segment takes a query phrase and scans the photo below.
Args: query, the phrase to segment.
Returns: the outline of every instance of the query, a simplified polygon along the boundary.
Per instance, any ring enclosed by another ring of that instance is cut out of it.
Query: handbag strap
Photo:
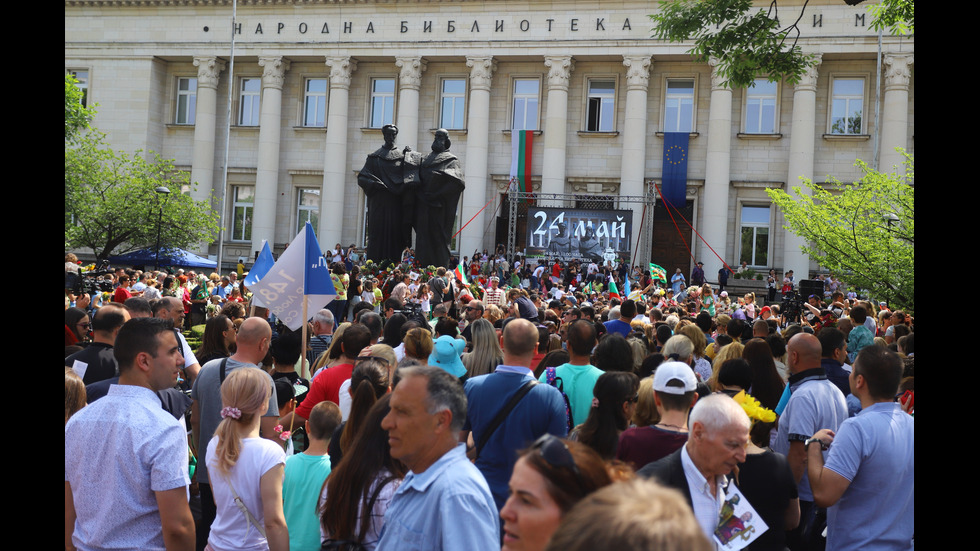
[[[538,384],[537,379],[531,379],[524,384],[501,410],[497,414],[493,419],[487,429],[481,436],[480,440],[476,444],[476,453],[474,460],[479,457],[480,452],[489,439],[499,426],[521,400],[530,391],[532,387]]]
[[[259,532],[263,538],[267,537],[264,527],[260,524],[244,503],[237,493],[230,479],[226,476],[223,477],[228,484],[232,492],[236,506],[244,513],[248,520]]]

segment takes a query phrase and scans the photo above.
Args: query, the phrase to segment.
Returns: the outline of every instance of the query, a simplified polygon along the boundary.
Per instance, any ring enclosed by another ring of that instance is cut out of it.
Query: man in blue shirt
[[[627,339],[632,332],[630,323],[636,314],[636,309],[635,302],[630,299],[626,299],[620,307],[620,319],[612,319],[604,323],[608,332],[613,333],[618,333]]]
[[[390,403],[391,410],[382,421],[382,428],[388,431],[392,457],[400,460],[411,469],[395,494],[384,518],[384,527],[376,551],[449,551],[463,549],[474,551],[497,551],[500,547],[498,512],[489,488],[483,476],[465,455],[465,444],[459,443],[459,435],[466,417],[467,400],[457,379],[439,367],[419,366],[400,369],[401,379],[393,391]]]
[[[868,346],[859,353],[849,379],[852,394],[859,398],[863,409],[856,417],[844,421],[837,432],[825,428],[818,431],[806,443],[810,484],[816,505],[829,507],[827,549],[911,549],[914,535],[914,419],[903,411],[894,399],[903,371],[903,362],[898,355],[881,346]],[[820,449],[831,444],[825,464]]]
[[[192,549],[194,544],[194,521],[188,505],[188,456],[185,430],[175,418],[163,409],[155,391],[173,387],[183,361],[178,342],[168,322],[155,318],[142,318],[129,321],[119,330],[113,351],[118,361],[120,372],[118,384],[111,385],[108,395],[77,412],[65,425],[65,549]]]
[[[480,451],[474,464],[484,476],[490,488],[498,510],[502,509],[508,497],[508,483],[520,450],[526,448],[547,432],[563,438],[567,433],[567,419],[564,400],[557,389],[546,384],[539,384],[531,388],[493,432]],[[469,379],[465,382],[468,410],[463,437],[471,430],[475,442],[479,442],[490,428],[494,419],[527,382],[534,384],[530,365],[538,344],[538,330],[532,323],[523,319],[514,319],[506,325],[503,331],[503,364],[496,367],[494,373]]]

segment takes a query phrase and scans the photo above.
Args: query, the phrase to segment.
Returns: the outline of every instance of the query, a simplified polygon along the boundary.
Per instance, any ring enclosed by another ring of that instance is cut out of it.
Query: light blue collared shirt
[[[161,519],[155,493],[189,486],[186,431],[173,416],[163,409],[159,397],[151,390],[137,386],[116,384],[111,386],[106,396],[87,406],[74,415],[65,426],[65,480],[70,483],[76,516],[72,540],[78,549],[117,549],[164,550],[164,543]]]
[[[395,494],[385,514],[384,527],[376,551],[452,551],[465,549],[469,551],[500,551],[500,538],[498,512],[488,486],[483,476],[465,456],[465,444],[458,444],[422,473],[409,472]]]

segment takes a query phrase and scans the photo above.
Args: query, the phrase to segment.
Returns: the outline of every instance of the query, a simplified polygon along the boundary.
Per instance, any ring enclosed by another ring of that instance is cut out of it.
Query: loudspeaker
[[[800,296],[805,300],[812,295],[817,295],[822,301],[824,294],[824,283],[820,280],[802,280],[799,282]]]

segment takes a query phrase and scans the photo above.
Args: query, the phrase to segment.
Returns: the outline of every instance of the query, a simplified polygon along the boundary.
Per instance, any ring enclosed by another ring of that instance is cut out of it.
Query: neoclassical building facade
[[[355,180],[367,154],[382,145],[381,127],[390,122],[399,126],[398,144],[427,152],[436,128],[448,128],[467,181],[457,218],[466,225],[453,245],[462,256],[502,241],[497,217],[505,216],[513,130],[533,130],[532,178],[536,192],[574,195],[574,202],[633,210],[634,258],[688,271],[695,260],[703,260],[710,280],[724,262],[805,273],[814,269],[765,193],[766,187],[792,188],[800,178],[854,180],[861,177],[853,162],[859,158],[885,169],[901,163],[896,147],[914,151],[914,37],[880,36],[871,27],[866,5],[847,6],[840,0],[810,0],[801,21],[799,45],[818,61],[797,83],[758,81],[753,88],[726,88],[712,63],[695,63],[684,45],[651,39],[650,2],[632,1],[239,0],[232,57],[232,0],[65,0],[65,68],[79,77],[89,103],[98,103],[97,125],[117,150],[154,150],[191,173],[195,198],[211,198],[224,217],[223,264],[254,255],[264,239],[281,251],[307,220],[315,224],[322,248],[365,242],[365,199]],[[694,229],[656,209],[644,218],[639,204],[619,204],[617,197],[650,195],[662,176],[664,132],[689,132],[687,203],[681,210]],[[780,17],[796,19],[803,1],[780,1]]]

